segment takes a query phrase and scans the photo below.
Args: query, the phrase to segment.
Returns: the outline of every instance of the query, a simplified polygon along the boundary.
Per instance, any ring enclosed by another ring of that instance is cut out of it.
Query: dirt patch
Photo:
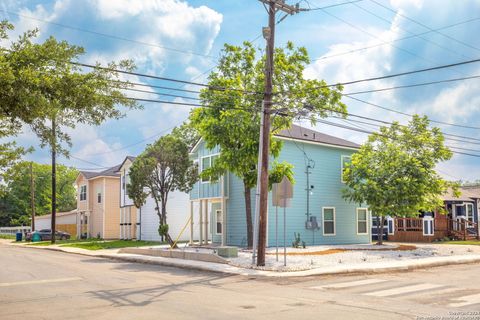
[[[412,245],[399,245],[398,247],[390,248],[368,249],[329,249],[320,251],[300,252],[288,252],[287,255],[290,256],[309,256],[326,255],[346,252],[351,251],[412,251],[417,249],[417,247]],[[273,255],[276,253],[266,253],[269,255]]]

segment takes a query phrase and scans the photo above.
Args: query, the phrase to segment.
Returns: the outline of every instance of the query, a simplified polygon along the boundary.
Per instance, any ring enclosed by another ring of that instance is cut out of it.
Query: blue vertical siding
[[[292,164],[295,178],[294,195],[290,207],[286,209],[286,242],[289,247],[294,239],[294,232],[300,233],[302,239],[308,245],[366,243],[370,242],[370,234],[362,235],[357,235],[357,222],[356,209],[363,206],[345,201],[342,197],[342,190],[345,186],[341,181],[341,166],[342,156],[348,156],[353,154],[356,150],[302,142],[284,141],[283,148],[277,160],[281,162],[286,161]],[[226,202],[227,214],[225,226],[228,245],[247,246],[247,240],[244,192],[243,182],[230,172],[225,178],[225,193],[228,197]],[[316,217],[321,229],[314,231],[305,229],[307,205],[306,182],[306,161],[304,154],[315,161],[315,167],[311,169],[310,184],[314,186],[313,193],[310,197],[310,214]],[[191,199],[206,198],[212,198],[221,196],[221,191],[219,183],[204,183],[198,182],[191,193]],[[335,207],[335,222],[336,234],[331,236],[323,236],[322,207]],[[271,203],[271,194],[269,194],[268,233],[268,246],[275,246],[275,208]],[[212,150],[206,150],[202,142],[198,149],[196,157],[201,161],[202,156],[219,153],[218,147]],[[283,209],[279,208],[279,219],[278,223],[279,231],[279,244],[283,245]],[[254,215],[255,205],[255,190],[251,190],[252,206],[252,216]],[[221,238],[213,233],[215,242],[220,242]],[[211,216],[213,221],[214,204],[213,203]],[[367,227],[369,234],[371,229]]]
[[[205,183],[200,180],[196,183],[195,183],[190,193],[190,199],[192,200],[202,198],[206,198],[221,197],[221,186],[220,181],[212,182],[207,182]],[[200,142],[197,151],[192,156],[192,160],[199,160],[199,167],[201,170],[202,158],[206,156],[217,154],[219,153],[219,148],[217,147],[210,149],[205,148],[204,142]]]

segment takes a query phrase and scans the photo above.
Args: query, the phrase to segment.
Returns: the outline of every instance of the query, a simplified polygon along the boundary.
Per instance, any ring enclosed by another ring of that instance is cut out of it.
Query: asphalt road
[[[436,268],[411,272],[385,274],[274,279],[257,278],[192,271],[153,265],[120,262],[111,260],[30,248],[11,247],[0,243],[0,319],[130,319],[364,319],[414,319],[429,316],[447,319],[480,319],[480,265],[476,264]]]

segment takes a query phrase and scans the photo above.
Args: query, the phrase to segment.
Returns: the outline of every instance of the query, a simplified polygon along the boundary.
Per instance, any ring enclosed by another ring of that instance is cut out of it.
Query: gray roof
[[[360,145],[353,142],[332,136],[316,131],[296,125],[292,125],[290,129],[283,130],[275,135],[275,136],[290,138],[307,141],[314,142],[331,145],[352,148],[360,148]]]
[[[480,197],[480,196],[476,194],[471,190],[460,188],[459,191],[460,193],[459,197],[455,197],[451,188],[449,188],[442,196],[441,198],[445,201],[474,201],[472,200]]]
[[[80,173],[84,175],[86,179],[91,179],[96,177],[103,176],[119,177],[120,175],[117,173],[115,172],[118,172],[120,165],[115,165],[117,166],[114,166],[105,170],[99,172],[85,171],[80,171]]]

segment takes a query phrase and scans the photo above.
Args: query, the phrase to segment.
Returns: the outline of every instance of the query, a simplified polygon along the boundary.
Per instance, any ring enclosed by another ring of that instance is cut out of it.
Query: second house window
[[[216,210],[216,233],[218,234],[222,234],[223,224],[223,218],[222,211],[220,210]]]
[[[327,207],[323,208],[323,235],[335,235],[335,208],[331,207]]]

